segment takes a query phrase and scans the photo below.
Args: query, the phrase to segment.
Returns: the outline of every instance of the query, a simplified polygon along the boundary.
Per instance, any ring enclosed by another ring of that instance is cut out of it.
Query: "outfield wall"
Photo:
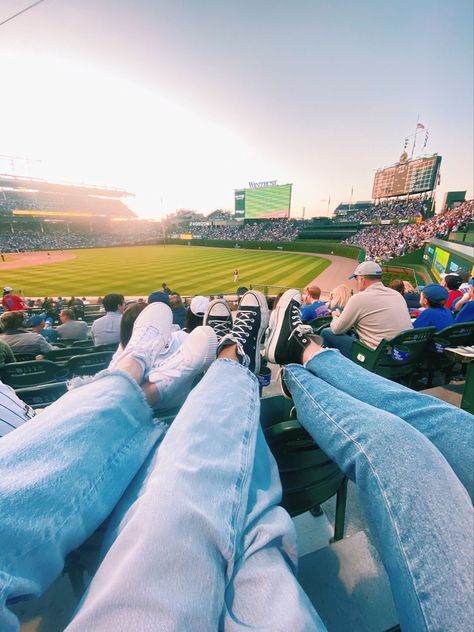
[[[334,242],[326,242],[318,240],[299,240],[295,242],[281,242],[237,241],[198,239],[194,239],[187,241],[176,239],[167,238],[165,243],[176,245],[185,245],[227,248],[234,249],[236,244],[241,248],[259,250],[283,250],[289,252],[305,252],[321,254],[331,254],[345,257],[357,260],[362,249],[356,246],[344,245]]]

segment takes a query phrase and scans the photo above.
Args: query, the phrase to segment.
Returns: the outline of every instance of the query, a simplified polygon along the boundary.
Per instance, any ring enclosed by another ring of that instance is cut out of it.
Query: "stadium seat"
[[[474,361],[471,361],[468,366],[463,394],[461,402],[461,408],[469,412],[474,415]]]
[[[93,340],[89,338],[90,339],[84,340],[75,340],[71,341],[71,346],[75,348],[86,348],[93,347]]]
[[[19,362],[8,364],[4,366],[0,369],[0,379],[13,388],[20,388],[60,381],[65,379],[67,374],[64,368],[48,360],[34,360],[36,361]]]
[[[335,463],[331,461],[313,440],[296,419],[291,419],[292,403],[281,396],[261,399],[260,421],[270,449],[277,462],[281,478],[283,491],[282,506],[293,516],[318,508],[320,504],[337,494],[334,534],[334,541],[343,538],[347,487],[347,479]]]
[[[36,359],[36,354],[32,353],[17,353],[16,352],[15,357],[16,362],[19,362],[32,361]]]
[[[352,361],[368,370],[388,379],[396,381],[407,379],[409,385],[411,385],[414,372],[427,350],[435,332],[435,327],[427,327],[423,328],[412,329],[402,332],[390,340],[382,340],[376,349],[371,349],[359,340],[353,342],[351,356]]]
[[[330,316],[327,316],[319,317],[308,322],[308,324],[312,327],[315,334],[319,334],[322,329],[330,324],[332,320],[332,316],[328,315]]]
[[[114,353],[110,351],[103,351],[101,352],[86,353],[82,355],[76,355],[69,358],[67,362],[67,367],[70,377],[93,375],[107,367]]]
[[[66,382],[60,382],[56,383],[48,384],[16,389],[16,393],[21,400],[35,409],[40,408],[45,408],[53,402],[60,398],[63,394],[67,392],[67,386]]]
[[[55,349],[50,351],[46,354],[46,358],[54,362],[66,361],[71,357],[75,355],[80,355],[88,353],[90,351],[86,348],[67,347],[65,348]]]
[[[101,351],[111,351],[115,353],[118,347],[118,343],[109,343],[107,344],[99,345],[95,347],[94,346],[94,351],[98,352]]]
[[[427,389],[431,387],[433,382],[434,373],[437,371],[443,372],[445,384],[449,382],[452,370],[456,362],[454,358],[444,353],[444,349],[448,347],[469,346],[474,345],[474,322],[467,322],[452,325],[434,334],[431,348],[429,349],[420,366],[423,373],[427,373],[428,377]]]

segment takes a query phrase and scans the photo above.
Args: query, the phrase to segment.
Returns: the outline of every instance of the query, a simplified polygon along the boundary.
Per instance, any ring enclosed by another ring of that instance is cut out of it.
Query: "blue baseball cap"
[[[43,322],[45,321],[45,314],[33,314],[27,321],[26,326],[29,327],[34,327],[38,326]]]
[[[440,285],[436,284],[429,284],[424,287],[422,291],[425,297],[426,298],[431,301],[438,302],[445,300],[447,300],[448,296],[448,290],[444,287]]]
[[[148,298],[148,304],[154,303],[161,302],[169,306],[170,305],[169,300],[169,295],[162,291],[155,291],[150,294]]]

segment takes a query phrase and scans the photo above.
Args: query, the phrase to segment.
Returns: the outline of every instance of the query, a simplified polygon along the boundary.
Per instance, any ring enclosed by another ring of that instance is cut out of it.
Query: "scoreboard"
[[[421,193],[431,191],[435,188],[442,157],[435,154],[434,155],[401,162],[393,166],[379,170],[375,173],[372,196],[375,199]]]
[[[265,219],[288,218],[290,214],[291,200],[292,184],[277,185],[274,180],[269,182],[255,183],[251,182],[249,188],[235,190],[235,217],[249,219]]]

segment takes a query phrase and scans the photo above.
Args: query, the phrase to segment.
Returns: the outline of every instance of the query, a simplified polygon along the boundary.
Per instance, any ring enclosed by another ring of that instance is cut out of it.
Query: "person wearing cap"
[[[412,325],[407,306],[403,296],[398,292],[384,285],[381,281],[382,269],[376,262],[367,261],[360,264],[349,278],[356,278],[358,293],[350,298],[343,312],[338,316],[333,317],[330,327],[323,329],[321,333],[327,347],[339,349],[343,355],[350,358],[352,345],[357,336],[369,348],[375,349],[383,339],[391,339],[403,331],[411,329]],[[356,333],[351,333],[352,328]]]
[[[34,314],[27,320],[26,326],[34,333],[36,333],[44,337],[48,342],[53,343],[57,341],[58,337],[57,331],[52,328],[46,328],[45,314]]]
[[[80,321],[75,319],[75,313],[73,309],[67,308],[61,309],[60,316],[59,316],[61,323],[56,329],[59,338],[74,340],[87,340],[88,336],[88,327],[86,321]]]
[[[185,306],[183,302],[182,298],[178,293],[174,293],[169,296],[169,301],[170,307],[173,313],[173,324],[179,326],[182,330],[185,326],[185,322],[188,310]]]
[[[445,303],[445,308],[451,309],[455,300],[462,298],[463,292],[459,289],[462,284],[462,278],[457,274],[449,274],[444,277],[443,284],[448,290],[448,296]]]
[[[120,343],[120,325],[124,308],[124,296],[116,293],[112,293],[104,296],[103,300],[103,304],[106,314],[102,317],[94,321],[91,328],[91,336],[94,342],[94,346],[98,346],[106,344]]]
[[[37,333],[28,331],[23,327],[24,315],[22,311],[9,311],[3,313],[0,318],[0,322],[4,333],[0,335],[0,339],[7,343],[15,354],[33,354],[36,356],[41,355],[43,356],[55,348],[43,337]]]
[[[14,288],[7,286],[3,290],[3,295],[2,304],[7,311],[22,311],[27,308],[26,304],[23,298],[18,295],[12,294]]]
[[[210,302],[208,297],[200,296],[201,295],[193,297],[191,301],[190,307],[186,315],[185,324],[183,330],[188,333],[190,333],[197,327],[202,325],[203,321],[204,315]]]
[[[423,309],[422,313],[417,317],[413,324],[413,328],[429,327],[434,326],[438,332],[454,323],[454,318],[451,311],[445,307],[446,302],[448,298],[448,290],[444,287],[438,284],[429,284],[423,288],[420,298],[420,303]]]

